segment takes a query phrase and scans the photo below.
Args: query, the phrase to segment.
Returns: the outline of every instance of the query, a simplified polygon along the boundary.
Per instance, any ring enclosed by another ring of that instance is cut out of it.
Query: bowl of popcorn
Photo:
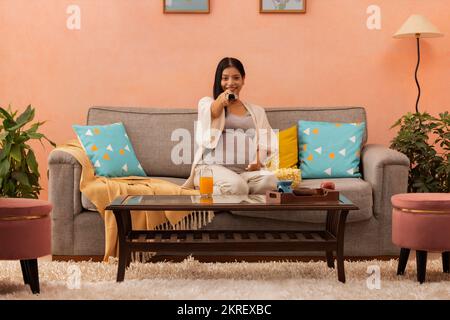
[[[298,188],[301,182],[301,170],[297,168],[279,168],[273,171],[279,181],[286,180],[292,180],[292,183],[291,188],[293,189]]]

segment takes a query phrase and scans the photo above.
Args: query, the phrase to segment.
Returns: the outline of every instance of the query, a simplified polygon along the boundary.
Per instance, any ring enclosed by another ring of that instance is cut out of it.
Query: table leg
[[[335,267],[334,263],[334,259],[333,252],[331,251],[326,251],[326,255],[327,265],[329,268],[333,268]]]
[[[130,255],[130,250],[128,245],[126,239],[128,235],[131,230],[131,217],[130,210],[114,210],[113,212],[115,216],[117,225],[118,232],[119,246],[119,259],[117,277],[116,281],[121,283],[124,279],[125,275],[125,269],[129,263]]]
[[[339,215],[338,211],[334,210],[328,210],[327,212],[326,225],[326,231],[327,231],[333,235],[336,236],[337,230],[337,220]],[[327,266],[331,268],[334,268],[334,258],[333,251],[326,251],[326,254]]]
[[[346,219],[349,211],[347,210],[342,210],[339,215],[337,221],[337,231],[336,235],[337,239],[337,252],[336,256],[337,263],[338,279],[340,282],[345,283],[346,279],[345,280],[344,257],[344,239]]]

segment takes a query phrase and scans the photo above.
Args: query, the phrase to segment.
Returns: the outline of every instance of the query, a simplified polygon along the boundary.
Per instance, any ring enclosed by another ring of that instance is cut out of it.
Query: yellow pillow
[[[298,162],[298,136],[297,127],[296,125],[292,127],[278,132],[279,148],[279,168],[297,168]]]

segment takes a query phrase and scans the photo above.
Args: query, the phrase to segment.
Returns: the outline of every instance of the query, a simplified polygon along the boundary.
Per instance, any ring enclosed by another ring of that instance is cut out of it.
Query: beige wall
[[[361,105],[368,109],[369,142],[388,144],[395,132],[389,128],[401,114],[414,109],[416,90],[413,74],[416,61],[415,39],[397,40],[391,37],[412,12],[423,14],[444,32],[447,37],[422,40],[422,60],[420,76],[423,92],[421,108],[434,114],[449,109],[450,58],[450,0],[308,0],[307,14],[259,14],[259,0],[211,0],[211,14],[162,14],[162,0],[0,0],[0,106],[10,104],[23,110],[28,103],[37,107],[37,120],[48,120],[42,130],[58,143],[75,137],[70,125],[85,123],[87,109],[92,105],[194,107],[200,97],[211,94],[213,77],[217,61],[226,55],[240,58],[246,67],[247,79],[242,95],[243,99],[265,106],[316,106]],[[65,26],[69,15],[65,11],[71,3],[81,8],[81,30],[70,30]],[[381,7],[381,30],[369,30],[366,25],[369,15],[366,11],[371,4]],[[47,189],[46,175],[48,148],[35,144],[42,175],[42,186]]]

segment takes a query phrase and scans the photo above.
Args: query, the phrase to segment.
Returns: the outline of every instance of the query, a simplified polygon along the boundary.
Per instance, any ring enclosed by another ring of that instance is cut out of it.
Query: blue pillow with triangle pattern
[[[97,176],[113,177],[136,176],[147,176],[136,156],[130,140],[122,123],[115,123],[108,125],[96,125],[86,126],[74,125],[72,126],[94,169]]]
[[[302,178],[310,179],[319,178],[352,178],[361,177],[360,170],[360,157],[362,141],[365,130],[365,122],[355,123],[339,123],[329,122],[307,121],[300,120],[298,123],[299,153],[300,167],[302,174]]]

